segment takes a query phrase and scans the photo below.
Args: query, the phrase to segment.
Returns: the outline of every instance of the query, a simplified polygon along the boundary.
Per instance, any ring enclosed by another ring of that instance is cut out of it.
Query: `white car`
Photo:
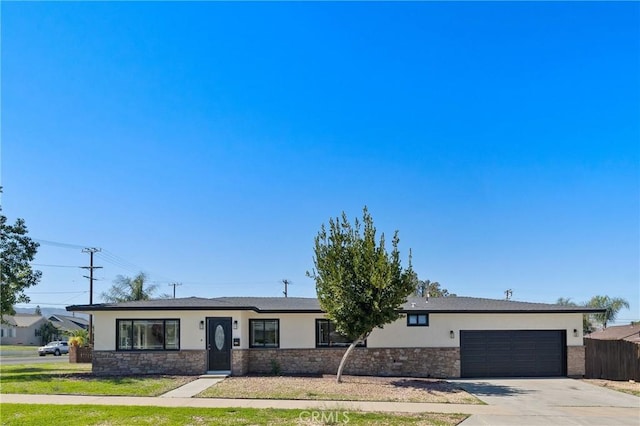
[[[39,356],[44,356],[48,354],[52,354],[55,356],[59,356],[62,354],[68,354],[69,350],[68,342],[64,341],[53,341],[44,346],[38,348],[38,352]]]

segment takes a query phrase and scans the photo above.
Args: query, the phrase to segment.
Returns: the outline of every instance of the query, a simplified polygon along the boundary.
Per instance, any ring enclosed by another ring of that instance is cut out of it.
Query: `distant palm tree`
[[[587,306],[595,308],[605,309],[605,313],[592,314],[592,317],[597,321],[601,323],[604,328],[606,328],[608,323],[614,321],[617,315],[622,308],[626,308],[629,309],[630,305],[624,298],[612,298],[608,296],[602,296],[598,295],[593,297],[587,304]]]
[[[103,292],[101,296],[103,300],[109,303],[113,303],[133,301],[151,300],[154,292],[158,291],[158,286],[154,284],[144,285],[147,278],[146,274],[141,272],[133,278],[127,277],[120,275],[117,276],[112,286],[107,292]],[[164,294],[160,297],[166,297]]]
[[[594,327],[590,320],[589,315],[584,314],[583,317],[583,334],[585,335],[589,334],[594,331]],[[559,297],[556,302],[557,305],[568,306],[578,306],[578,304],[572,301],[571,298],[567,298]]]

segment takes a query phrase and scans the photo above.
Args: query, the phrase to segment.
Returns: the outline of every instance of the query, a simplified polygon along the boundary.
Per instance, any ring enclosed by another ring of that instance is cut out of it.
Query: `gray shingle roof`
[[[74,317],[59,315],[51,315],[48,319],[56,328],[67,331],[72,332],[78,330],[84,329],[88,329],[88,321],[82,318],[78,317]]]
[[[322,312],[318,302],[317,298],[275,297],[233,297],[207,298],[190,297],[174,299],[158,299],[146,301],[127,302],[111,304],[77,305],[68,306],[66,310],[83,312],[115,310],[250,310],[258,312]],[[427,302],[424,298],[410,297],[402,307],[402,312],[419,311],[447,313],[519,313],[535,312],[556,313],[587,313],[602,312],[599,309],[548,304],[465,297],[450,297],[430,298]]]
[[[585,336],[585,338],[600,340],[625,340],[640,343],[640,324],[629,325],[610,326],[603,330],[597,331]]]

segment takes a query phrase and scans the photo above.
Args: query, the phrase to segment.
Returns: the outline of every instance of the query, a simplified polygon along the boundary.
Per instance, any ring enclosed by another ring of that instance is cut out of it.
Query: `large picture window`
[[[117,350],[179,350],[179,331],[180,321],[176,319],[155,319],[133,320],[118,319],[116,322],[116,330]]]
[[[329,319],[316,319],[316,347],[345,347],[350,345],[353,342],[345,336],[335,330],[334,324]],[[357,346],[366,346],[366,341],[358,344]]]
[[[256,347],[275,348],[279,347],[279,320],[275,319],[249,319],[250,335],[250,347]]]

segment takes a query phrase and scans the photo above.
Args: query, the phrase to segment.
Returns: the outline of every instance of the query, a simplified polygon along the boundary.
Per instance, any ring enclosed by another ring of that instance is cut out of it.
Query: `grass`
[[[10,345],[0,345],[0,356],[12,357],[16,357],[31,356],[36,355],[40,346]]]
[[[116,377],[96,377],[91,374],[91,364],[42,363],[38,364],[0,365],[0,393],[9,394],[54,394],[87,395],[149,396],[156,396],[178,387],[192,380],[192,377],[172,376],[138,376]]]
[[[640,397],[640,383],[633,381],[618,381],[602,379],[582,379],[586,382],[594,385],[599,386]]]
[[[0,345],[0,352],[33,352],[35,353],[40,346],[20,345]]]
[[[13,426],[50,424],[53,419],[64,419],[63,424],[70,425],[151,425],[157,426],[168,425],[290,425],[294,424],[307,425],[339,424],[360,425],[428,425],[449,426],[458,424],[469,416],[462,414],[446,414],[428,413],[412,414],[366,413],[342,410],[330,411],[318,411],[283,409],[215,408],[191,408],[123,406],[0,404],[1,412],[0,421],[2,425]]]

